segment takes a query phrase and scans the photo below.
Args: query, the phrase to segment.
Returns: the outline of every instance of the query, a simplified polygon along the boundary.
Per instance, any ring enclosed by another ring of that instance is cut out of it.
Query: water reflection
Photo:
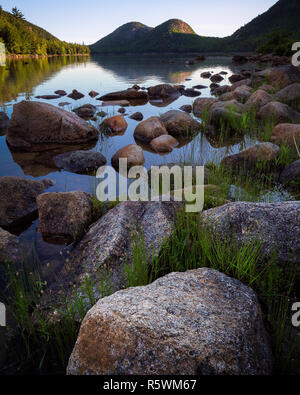
[[[33,91],[36,86],[51,78],[63,68],[72,65],[73,67],[78,64],[80,65],[86,63],[89,59],[89,57],[76,57],[71,56],[67,57],[61,57],[39,58],[17,60],[7,59],[5,67],[0,67],[0,104],[4,104],[13,100],[17,100],[20,93],[24,93],[26,98],[29,99],[33,96]]]

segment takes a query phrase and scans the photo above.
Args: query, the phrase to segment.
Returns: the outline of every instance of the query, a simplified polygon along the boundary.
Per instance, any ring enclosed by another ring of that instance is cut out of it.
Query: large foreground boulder
[[[47,144],[74,144],[83,143],[98,139],[98,132],[94,127],[73,113],[69,112],[46,103],[26,101],[22,101],[14,106],[13,114],[7,132],[7,142],[13,148],[33,151],[47,149]]]
[[[206,223],[210,223],[216,232],[223,237],[233,238],[239,243],[250,241],[256,241],[262,244],[262,251],[269,258],[274,251],[277,251],[277,256],[281,262],[291,261],[300,262],[300,201],[291,202],[273,203],[269,204],[261,203],[251,203],[241,202],[231,203],[224,206],[209,210],[202,214],[203,219]]]
[[[45,193],[37,197],[37,202],[39,217],[39,231],[42,233],[45,240],[49,239],[53,241],[57,240],[59,242],[62,240],[69,244],[81,236],[88,226],[91,220],[92,210],[92,199],[87,193],[80,191],[73,191],[75,192],[59,193]]]
[[[88,313],[84,320],[74,349],[69,361],[67,371],[69,375],[204,375],[267,375],[272,373],[272,357],[267,334],[264,328],[261,309],[254,291],[244,285],[240,282],[214,270],[204,268],[184,273],[172,273],[145,287],[133,288],[119,292],[98,302]]]
[[[19,240],[17,236],[13,235],[6,231],[1,228],[0,229],[0,264],[7,263],[19,263],[22,261],[22,257],[20,249]]]
[[[175,137],[180,136],[186,136],[192,133],[198,132],[201,128],[201,124],[193,118],[188,114],[178,110],[171,110],[160,116],[160,119],[163,123],[166,129],[169,134]]]
[[[49,285],[49,291],[45,298],[45,306],[50,298],[50,306],[58,307],[65,303],[65,300],[70,300],[70,303],[74,302],[74,294],[82,293],[84,303],[90,303],[85,293],[80,290],[85,283],[87,275],[93,285],[93,293],[99,297],[103,296],[101,286],[109,277],[109,287],[115,292],[127,286],[127,278],[124,265],[133,263],[133,249],[136,248],[136,242],[143,250],[143,255],[146,260],[146,264],[151,264],[153,255],[157,256],[160,252],[165,240],[169,240],[174,229],[175,208],[180,204],[173,202],[122,202],[108,212],[92,225],[86,234],[73,250],[70,257],[72,263],[71,267],[64,266],[55,276],[60,279]]]
[[[5,227],[17,224],[37,211],[37,207],[36,198],[48,188],[54,185],[52,181],[48,179],[41,181],[35,181],[19,177],[7,176],[3,177],[0,177],[0,226]]]
[[[61,154],[54,157],[53,160],[56,166],[61,169],[74,173],[81,174],[88,174],[95,173],[99,167],[106,165],[106,159],[100,152],[90,151],[83,151],[75,151]]]

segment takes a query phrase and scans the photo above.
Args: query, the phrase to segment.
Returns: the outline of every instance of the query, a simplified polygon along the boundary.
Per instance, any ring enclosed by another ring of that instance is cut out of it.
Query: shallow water
[[[233,65],[230,58],[222,57],[209,57],[206,61],[189,66],[184,63],[190,57],[174,55],[170,57],[151,56],[117,56],[68,58],[57,57],[46,59],[27,59],[15,61],[8,61],[6,68],[0,68],[0,110],[4,109],[10,117],[14,104],[23,100],[40,100],[57,106],[61,102],[71,102],[65,109],[70,110],[88,103],[101,106],[101,102],[91,98],[88,94],[91,90],[96,90],[101,95],[114,91],[126,89],[137,83],[140,87],[147,87],[162,83],[183,84],[188,88],[199,84],[209,86],[210,80],[201,78],[200,74],[205,71],[217,73],[223,71],[228,72],[221,84],[228,84],[228,77],[238,71],[238,67]],[[55,185],[50,191],[63,191],[82,190],[90,193],[95,187],[96,178],[57,170],[52,160],[53,155],[59,153],[77,149],[82,147],[64,147],[59,152],[25,153],[12,153],[6,144],[5,136],[0,136],[0,176],[11,175],[20,176],[36,179],[50,178],[55,181]],[[257,142],[247,137],[235,142],[229,142],[219,147],[207,140],[205,136],[200,134],[195,139],[176,149],[171,153],[164,156],[145,150],[145,167],[149,168],[153,165],[180,161],[184,160],[203,165],[211,161],[218,162],[226,155],[238,152]],[[100,137],[98,142],[84,149],[100,150],[106,158],[108,165],[115,152],[125,145],[135,143],[133,135],[137,122],[126,117],[128,128],[124,135],[105,138]],[[145,105],[126,108],[126,112],[129,116],[137,111],[142,112],[145,119],[151,116],[157,116],[171,109],[178,109],[185,104],[192,104],[195,99],[182,96],[175,101],[164,106],[158,102],[149,103]],[[40,234],[36,232],[37,226],[36,220],[20,237],[27,240],[35,240],[38,251],[45,259],[57,252],[57,248],[42,242]],[[35,99],[35,96],[53,94],[57,89],[62,89],[70,93],[74,88],[86,95],[83,99],[75,101],[67,97],[53,100],[47,100]],[[118,107],[99,107],[99,111],[103,110],[111,115],[117,114]],[[210,88],[201,90],[201,97],[211,97]]]

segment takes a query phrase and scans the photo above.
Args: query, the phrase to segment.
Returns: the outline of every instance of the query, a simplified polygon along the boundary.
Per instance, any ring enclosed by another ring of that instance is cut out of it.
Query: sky
[[[200,35],[222,37],[230,35],[239,28],[260,14],[264,12],[277,2],[277,0],[253,0],[249,1],[233,0],[190,0],[186,3],[182,0],[153,0],[149,1],[141,0],[55,0],[48,1],[36,0],[0,0],[0,4],[5,11],[10,11],[15,6],[21,10],[27,20],[45,29],[58,38],[65,41],[92,44],[113,31],[121,25],[133,21],[137,21],[152,27],[159,25],[169,19],[176,18],[184,20]]]

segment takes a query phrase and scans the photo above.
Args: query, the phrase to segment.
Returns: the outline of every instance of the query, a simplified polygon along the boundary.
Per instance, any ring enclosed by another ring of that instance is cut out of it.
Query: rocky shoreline
[[[34,215],[39,217],[38,230],[45,240],[64,241],[71,246],[65,262],[47,282],[47,289],[41,294],[38,310],[31,313],[35,321],[40,313],[51,323],[63,314],[64,304],[75,306],[75,316],[82,326],[66,371],[71,375],[92,374],[198,374],[270,375],[274,370],[274,355],[263,309],[256,293],[241,281],[212,268],[194,267],[184,272],[163,273],[155,282],[138,287],[131,286],[129,277],[124,276],[137,259],[147,274],[154,262],[159,262],[177,231],[177,214],[183,206],[177,202],[120,202],[97,218],[93,197],[81,191],[65,192],[48,192],[53,185],[52,180],[34,181],[19,177],[0,177],[0,263],[22,263],[22,251],[20,239],[9,232],[11,227]],[[86,104],[71,112],[44,102],[25,101],[15,104],[11,119],[0,112],[0,128],[6,136],[8,147],[16,154],[34,153],[42,155],[51,149],[96,142],[101,134],[111,137],[123,135],[127,131],[126,108],[136,103],[143,104],[159,100],[170,103],[182,96],[196,97],[192,106],[170,111],[145,119],[141,112],[131,116],[137,123],[133,133],[136,143],[120,148],[109,161],[118,172],[120,158],[127,158],[129,167],[145,164],[144,147],[155,153],[170,153],[186,139],[190,141],[200,132],[215,141],[222,134],[232,137],[243,135],[250,130],[269,134],[261,141],[249,148],[223,158],[220,167],[225,177],[248,177],[251,181],[262,176],[274,184],[278,182],[299,194],[300,166],[295,147],[300,145],[300,69],[286,64],[287,59],[266,57],[267,68],[250,73],[247,69],[229,77],[230,85],[221,85],[227,72],[201,74],[210,84],[212,97],[200,98],[203,85],[190,88],[180,85],[162,84],[146,88],[135,85],[129,89],[100,96],[96,91],[90,91],[90,98],[102,101],[102,106],[113,103],[119,107],[119,115],[109,116],[104,112],[97,116],[97,105]],[[201,224],[207,226],[220,241],[234,239],[238,248],[258,241],[263,252],[262,265],[271,260],[275,250],[279,267],[300,262],[300,200],[273,203],[241,202],[224,195],[218,200],[217,192],[222,183],[210,185],[215,169],[207,165],[205,170],[206,208],[197,217]],[[54,154],[53,167],[79,174],[94,174],[99,167],[109,162],[102,154],[78,149]],[[67,97],[75,101],[85,96],[76,90],[70,93],[60,90],[42,98],[48,100]],[[233,60],[237,63],[264,61],[262,56],[236,56]],[[282,161],[283,147],[296,151],[292,161]],[[79,297],[83,311],[89,310],[82,323],[76,301]],[[109,277],[111,297],[103,292],[103,281]],[[143,242],[143,249],[136,258],[136,237]],[[87,121],[101,118],[98,129]],[[88,282],[89,297],[82,291]]]

